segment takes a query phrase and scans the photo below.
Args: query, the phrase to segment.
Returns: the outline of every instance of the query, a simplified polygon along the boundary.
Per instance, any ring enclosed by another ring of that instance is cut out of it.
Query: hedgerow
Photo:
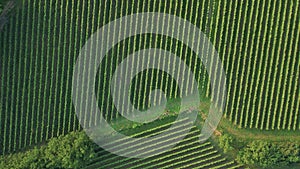
[[[32,168],[30,169],[51,168],[81,168],[91,161],[95,155],[94,148],[95,150],[95,145],[91,142],[84,132],[72,132],[64,136],[61,136],[57,138],[53,138],[45,145],[39,147],[35,147],[34,149],[24,152],[17,153],[12,155],[0,156],[0,168],[15,169]]]

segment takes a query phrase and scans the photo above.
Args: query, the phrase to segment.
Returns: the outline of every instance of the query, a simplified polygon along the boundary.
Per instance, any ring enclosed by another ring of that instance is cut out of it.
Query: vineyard
[[[72,77],[73,69],[81,48],[95,31],[111,21],[127,15],[143,12],[157,12],[166,13],[178,16],[194,24],[205,34],[215,47],[218,53],[226,72],[227,94],[226,105],[224,116],[234,124],[242,128],[252,128],[264,130],[300,130],[300,78],[300,46],[299,38],[300,8],[299,1],[245,0],[238,1],[222,0],[191,0],[187,3],[175,1],[100,1],[70,0],[66,1],[52,0],[23,0],[22,5],[10,18],[0,34],[0,67],[1,71],[0,114],[0,154],[12,153],[34,145],[42,143],[49,139],[81,128],[76,116],[72,100]],[[86,119],[87,124],[94,124],[97,119],[115,120],[121,116],[116,109],[111,97],[110,84],[115,69],[127,56],[142,49],[159,48],[166,50],[181,58],[193,72],[198,85],[201,96],[207,98],[211,97],[210,81],[216,79],[209,79],[208,72],[213,70],[206,70],[191,48],[174,38],[160,35],[144,34],[127,38],[116,45],[107,53],[104,60],[100,65],[97,76],[95,90],[99,107],[104,114],[99,114],[93,119]],[[189,137],[171,151],[159,156],[155,156],[147,159],[130,161],[99,150],[99,159],[90,166],[101,166],[125,168],[130,167],[144,168],[145,165],[155,168],[165,166],[173,168],[182,166],[203,168],[209,166],[217,168],[233,168],[237,165],[233,162],[224,158],[209,142],[202,144],[196,143],[197,130],[192,130]],[[147,102],[147,95],[154,89],[162,89],[169,98],[178,98],[183,93],[170,75],[161,71],[152,69],[141,72],[133,79],[132,84],[130,101],[139,109],[143,110],[150,106]],[[161,58],[160,61],[171,66],[177,65]],[[181,35],[193,38],[187,31]],[[182,159],[180,164],[175,162],[180,155]],[[172,27],[172,22],[164,24]],[[128,26],[128,30],[132,29],[133,24]],[[164,141],[171,141],[171,137]],[[82,96],[76,96],[77,100]],[[89,67],[84,70],[89,71]]]
[[[235,169],[242,167],[232,160],[228,159],[223,155],[209,142],[199,143],[199,137],[200,133],[198,128],[194,127],[189,133],[177,146],[170,150],[164,153],[156,155],[153,155],[147,158],[137,159],[126,158],[122,157],[109,153],[102,149],[97,150],[97,157],[86,167],[87,169],[100,168],[162,168],[215,168],[213,169],[221,168]],[[112,148],[121,151],[125,151],[129,154],[135,151],[143,150],[144,155],[150,152],[155,152],[177,139],[175,138],[180,136],[183,130],[187,130],[185,126],[188,121],[186,120],[179,121],[180,125],[172,134],[159,139],[157,141],[155,145],[145,143],[141,143],[137,141],[136,143],[129,143],[125,141],[125,145],[121,144],[119,140],[109,143]],[[137,138],[144,137],[149,137],[161,133],[174,122],[170,122],[160,126],[150,128],[143,132],[136,133],[132,136]],[[127,145],[134,145],[130,147]]]

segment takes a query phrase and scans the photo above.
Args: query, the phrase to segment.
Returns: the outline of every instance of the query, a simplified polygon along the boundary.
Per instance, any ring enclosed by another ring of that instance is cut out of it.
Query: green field
[[[131,14],[143,12],[160,12],[176,15],[191,22],[203,31],[215,47],[226,71],[227,95],[224,117],[239,128],[253,130],[292,131],[296,133],[300,131],[300,46],[299,38],[300,8],[299,1],[245,0],[238,1],[222,0],[191,0],[187,2],[182,2],[173,0],[161,1],[156,0],[138,1],[130,1],[54,0],[23,0],[20,7],[14,11],[0,33],[0,69],[1,74],[0,109],[0,154],[7,154],[23,150],[36,145],[44,143],[51,138],[66,134],[71,131],[81,130],[72,102],[72,75],[74,66],[80,50],[91,35],[104,25],[115,19]],[[117,120],[121,116],[114,106],[109,88],[112,76],[118,64],[129,55],[142,49],[159,48],[172,52],[182,59],[192,69],[199,86],[200,95],[206,98],[211,98],[210,80],[207,72],[213,70],[205,70],[201,62],[189,47],[174,38],[150,34],[144,34],[125,39],[111,49],[105,57],[99,68],[96,81],[96,93],[99,109],[107,113],[97,115],[86,120],[86,124],[95,125],[98,119]],[[162,89],[170,98],[179,97],[182,93],[173,79],[166,73],[151,69],[138,74],[132,83],[131,100],[138,109],[145,109],[150,106],[147,102],[147,94],[154,89]],[[169,158],[164,156],[133,162],[142,165]],[[223,167],[227,164],[233,167],[235,163],[227,159],[217,164],[217,160],[223,160],[224,156],[216,157],[216,166]],[[209,141],[203,147],[199,144],[189,148],[202,151],[209,147]],[[181,35],[193,38],[187,31]],[[164,64],[175,65],[163,60]],[[186,148],[178,149],[179,153]],[[209,154],[208,158],[215,157]],[[87,72],[90,68],[84,68]],[[124,162],[117,165],[125,165]],[[76,96],[77,100],[82,97]],[[209,163],[214,161],[208,159]],[[171,157],[175,158],[176,154]]]

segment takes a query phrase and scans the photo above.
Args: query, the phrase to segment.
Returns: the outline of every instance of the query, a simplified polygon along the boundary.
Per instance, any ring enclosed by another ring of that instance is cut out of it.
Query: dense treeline
[[[65,136],[61,136],[57,138],[52,138],[47,144],[40,147],[35,147],[34,149],[24,152],[14,154],[5,156],[0,156],[0,168],[13,169],[20,169],[29,168],[33,169],[48,168],[81,168],[87,164],[94,156],[95,154],[94,150],[95,146],[89,139],[84,132],[71,132]]]
[[[251,168],[271,168],[280,167],[280,168],[288,166],[292,164],[300,162],[300,147],[298,142],[289,141],[285,142],[273,142],[265,140],[244,140],[238,139],[229,134],[223,134],[217,138],[218,146],[222,149],[224,153],[231,156],[236,159],[237,162]]]
[[[269,168],[277,166],[285,166],[289,164],[294,163],[300,162],[300,148],[298,144],[292,143],[285,143],[287,142],[281,143],[273,143],[265,141],[254,141],[250,143],[245,147],[245,148],[240,151],[237,157],[237,161],[244,164],[252,165],[264,168]]]

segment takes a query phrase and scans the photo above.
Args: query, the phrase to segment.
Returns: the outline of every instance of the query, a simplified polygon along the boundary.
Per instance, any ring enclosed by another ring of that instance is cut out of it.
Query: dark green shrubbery
[[[87,164],[95,155],[94,149],[94,145],[89,139],[83,132],[72,132],[67,135],[56,138],[51,139],[47,145],[39,147],[40,148],[35,148],[26,152],[0,157],[0,168],[14,169],[29,168],[33,169],[44,168],[56,168],[60,169],[65,168],[81,168]]]
[[[247,145],[244,149],[240,151],[237,158],[238,162],[245,164],[253,165],[258,166],[264,168],[269,168],[273,166],[282,166],[287,165],[291,163],[300,162],[300,150],[299,145],[292,143],[271,143],[263,141],[254,141]]]

